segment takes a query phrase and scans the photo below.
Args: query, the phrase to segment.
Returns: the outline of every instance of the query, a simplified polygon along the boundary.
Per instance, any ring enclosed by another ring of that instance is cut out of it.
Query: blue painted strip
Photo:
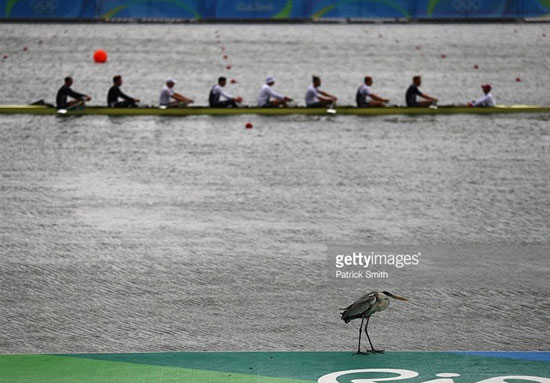
[[[481,356],[490,357],[505,358],[523,360],[535,361],[550,362],[550,352],[545,351],[535,352],[493,352],[469,351],[467,352],[453,352],[459,354],[463,354],[475,356]]]

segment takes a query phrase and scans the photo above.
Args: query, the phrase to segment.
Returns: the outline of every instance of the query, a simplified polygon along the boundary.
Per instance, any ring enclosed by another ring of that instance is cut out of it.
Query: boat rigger
[[[340,106],[334,109],[299,107],[277,108],[246,107],[232,108],[193,107],[175,108],[149,107],[125,108],[112,108],[100,106],[89,106],[67,110],[63,116],[97,115],[120,116],[178,116],[201,115],[320,115],[328,115],[332,114],[343,115],[369,116],[388,115],[438,115],[461,114],[494,114],[527,113],[550,114],[550,106],[524,105],[498,105],[494,107],[482,107],[476,108],[465,106],[440,106],[436,108],[412,107],[397,106],[393,107],[370,107],[360,108],[349,106]],[[25,114],[48,115],[59,115],[57,108],[42,105],[0,105],[0,114]]]

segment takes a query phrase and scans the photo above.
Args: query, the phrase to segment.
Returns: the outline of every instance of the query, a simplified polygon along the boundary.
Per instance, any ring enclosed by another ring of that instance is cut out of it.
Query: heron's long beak
[[[407,301],[409,300],[405,298],[397,295],[393,294],[393,298],[403,301]]]

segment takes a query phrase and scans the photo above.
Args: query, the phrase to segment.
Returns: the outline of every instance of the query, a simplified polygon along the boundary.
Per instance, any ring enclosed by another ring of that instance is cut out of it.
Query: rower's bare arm
[[[389,99],[386,99],[379,96],[375,94],[371,93],[370,96],[370,97],[376,101],[384,102],[385,103],[389,102]]]
[[[428,100],[435,102],[439,101],[438,100],[438,99],[429,95],[425,94],[421,94],[420,96],[425,99]]]
[[[185,103],[189,104],[194,102],[195,101],[182,95],[178,93],[175,93],[171,96],[176,100]]]
[[[320,94],[326,97],[330,102],[330,100],[335,101],[337,100],[337,97],[328,93],[323,91],[319,91]]]

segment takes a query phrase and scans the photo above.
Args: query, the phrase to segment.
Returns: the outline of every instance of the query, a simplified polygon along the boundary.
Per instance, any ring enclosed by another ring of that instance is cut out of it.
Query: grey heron
[[[371,350],[366,352],[383,353],[385,350],[378,350],[374,349],[367,330],[368,325],[371,315],[377,312],[385,310],[390,305],[390,297],[402,301],[407,301],[406,298],[396,295],[386,291],[381,292],[374,291],[364,295],[357,300],[341,312],[341,319],[348,323],[353,320],[361,318],[362,319],[359,331],[359,340],[357,354],[362,354],[360,347],[363,324],[365,319],[367,320],[364,329],[370,344]]]

